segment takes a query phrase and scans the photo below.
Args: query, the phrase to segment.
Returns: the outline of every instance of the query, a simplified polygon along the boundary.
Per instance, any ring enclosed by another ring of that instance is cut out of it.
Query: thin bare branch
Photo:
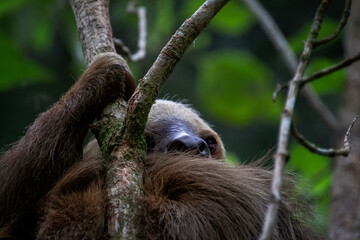
[[[351,150],[349,142],[350,132],[356,121],[358,117],[359,116],[356,116],[351,123],[346,132],[344,139],[344,145],[343,147],[339,149],[329,148],[330,149],[322,148],[317,146],[313,143],[307,140],[304,136],[299,133],[295,126],[294,121],[291,126],[291,131],[292,135],[296,138],[299,143],[305,147],[311,152],[324,156],[330,157],[341,156],[348,156]]]
[[[142,6],[137,8],[135,6],[136,0],[130,0],[128,6],[127,11],[130,13],[138,15],[139,21],[139,32],[138,47],[138,51],[131,56],[130,60],[135,62],[144,59],[146,55],[146,47],[147,29],[146,12],[146,8]]]
[[[349,139],[350,135],[350,132],[358,118],[358,116],[356,116],[353,120],[348,129],[345,135],[344,140],[344,148],[348,148],[350,149]]]
[[[347,58],[340,62],[328,68],[324,69],[321,70],[314,73],[310,76],[307,77],[300,80],[302,86],[316,79],[318,79],[339,70],[351,65],[352,64],[360,59],[360,53],[359,53],[355,55],[355,56]]]
[[[287,97],[281,119],[278,142],[275,157],[275,164],[271,195],[272,195],[272,200],[269,204],[264,223],[262,233],[259,239],[263,240],[267,240],[271,239],[272,233],[277,217],[280,200],[280,191],[282,183],[283,173],[285,167],[288,154],[288,144],[292,119],[294,109],[298,91],[299,91],[299,81],[303,76],[311,55],[313,48],[313,41],[317,38],[324,16],[324,14],[328,7],[331,1],[329,0],[322,0],[317,10],[314,21],[312,25],[310,33],[305,43],[304,49],[299,62],[295,75],[290,83]]]
[[[125,58],[130,60],[132,55],[130,48],[126,46],[124,42],[121,39],[117,38],[114,37],[113,39],[116,49],[117,53],[118,52],[125,57]]]
[[[350,15],[350,11],[352,2],[352,0],[346,0],[345,6],[341,19],[337,28],[333,34],[326,38],[314,41],[314,48],[316,48],[321,45],[325,44],[333,40],[338,37],[343,29],[347,23],[348,19]]]
[[[349,66],[360,59],[360,53],[359,53],[355,55],[355,56],[347,58],[340,62],[328,68],[320,70],[316,72],[309,76],[299,80],[300,84],[300,88],[305,86],[306,84],[315,80],[331,74],[337,71],[345,68]],[[276,98],[279,92],[289,87],[289,83],[286,83],[282,85],[278,84],[275,91],[274,92],[273,97],[273,101],[276,101]]]
[[[136,0],[129,0],[127,8],[127,12],[130,14],[135,14],[138,16],[139,22],[138,27],[139,31],[139,35],[137,45],[138,49],[136,53],[133,54],[129,48],[124,44],[122,40],[115,38],[113,39],[115,44],[115,45],[120,52],[126,56],[128,60],[133,62],[137,62],[145,58],[146,54],[146,46],[147,40],[146,42],[147,34],[147,27],[146,12],[146,8],[142,6],[140,7],[135,7],[136,3]]]
[[[137,141],[133,138],[134,134],[142,137],[146,122],[138,119],[145,119],[149,112],[152,104],[155,100],[167,78],[173,70],[178,61],[181,59],[187,49],[201,32],[210,22],[218,12],[229,0],[207,0],[194,14],[181,25],[173,35],[170,40],[162,50],[156,60],[143,79],[139,80],[139,85],[129,102],[129,106],[127,116],[125,120],[125,127],[126,125],[124,136],[129,141]],[[138,118],[134,121],[130,120],[133,117]]]
[[[300,80],[300,88],[305,87],[306,87],[306,84],[320,78],[325,76],[342,69],[349,66],[360,59],[360,53],[359,53],[354,56],[348,58],[330,67],[316,72],[310,76],[307,77]],[[273,94],[273,100],[275,103],[278,94],[281,90],[289,88],[289,83],[287,83],[280,85],[279,83],[276,88],[276,89]],[[320,104],[318,107],[320,110],[325,112],[320,116],[326,117],[327,116],[329,117],[333,114],[327,112],[327,109],[322,108]],[[329,129],[334,130],[336,130],[335,120],[327,120],[333,122],[333,124],[329,125]],[[306,94],[310,94],[310,92],[306,92]],[[316,102],[312,103],[316,105]]]
[[[267,35],[284,60],[285,64],[292,73],[296,72],[297,64],[297,58],[294,52],[289,45],[289,44],[276,23],[269,13],[264,8],[259,1],[255,0],[242,0],[249,8],[254,14],[258,20],[263,30]]]
[[[268,12],[264,8],[259,1],[255,0],[242,0],[249,8],[254,14],[257,18],[262,28],[269,38],[282,57],[285,64],[291,73],[294,75],[298,64],[297,58],[294,52],[291,47],[274,20]],[[329,129],[333,131],[337,125],[337,120],[335,116],[320,98],[313,89],[311,85],[307,85],[302,89],[301,93],[312,109],[317,113],[321,120]],[[280,91],[288,86],[288,83],[285,83],[280,89],[278,85],[273,95],[273,101],[276,101],[277,96]]]
[[[277,85],[272,97],[273,102],[276,102],[277,97],[279,93],[283,90],[288,88],[289,87],[289,83],[284,83],[286,84],[277,84]]]

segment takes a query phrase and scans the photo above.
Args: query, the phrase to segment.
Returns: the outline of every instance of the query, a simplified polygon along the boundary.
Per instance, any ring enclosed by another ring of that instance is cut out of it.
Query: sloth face
[[[149,153],[186,153],[198,155],[204,157],[222,159],[225,157],[225,153],[224,148],[219,136],[214,132],[206,122],[200,118],[198,114],[192,109],[184,104],[163,100],[157,100],[150,112],[145,132],[145,136],[147,141]]]

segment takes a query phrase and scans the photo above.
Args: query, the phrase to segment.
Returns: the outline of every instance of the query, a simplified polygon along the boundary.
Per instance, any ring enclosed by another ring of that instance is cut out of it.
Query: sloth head
[[[199,114],[187,106],[181,103],[164,100],[157,100],[151,109],[145,131],[145,136],[147,141],[149,153],[189,153],[205,157],[220,159],[225,159],[225,152],[223,144],[219,136],[205,121],[200,118]]]

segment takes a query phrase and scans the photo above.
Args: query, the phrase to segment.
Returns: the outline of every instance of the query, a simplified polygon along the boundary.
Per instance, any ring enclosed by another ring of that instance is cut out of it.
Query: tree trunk
[[[356,146],[360,143],[360,127],[355,127],[352,131],[350,140],[352,144],[351,152],[347,158],[343,157],[338,157],[334,159],[334,175],[333,180],[330,225],[330,238],[346,240],[351,239],[360,239],[360,148]],[[347,73],[347,81],[343,99],[344,99],[343,106],[340,110],[339,115],[340,126],[335,137],[337,140],[342,139],[346,130],[354,117],[359,114],[360,104],[360,64],[358,61],[348,68]],[[345,37],[345,51],[346,57],[352,56],[360,51],[360,14],[358,14],[360,10],[360,1],[353,1],[349,25]],[[339,142],[339,146],[343,146],[343,142]]]

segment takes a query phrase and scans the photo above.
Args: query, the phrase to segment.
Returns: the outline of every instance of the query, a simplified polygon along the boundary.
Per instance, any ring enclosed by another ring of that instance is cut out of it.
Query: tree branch
[[[261,27],[277,50],[281,55],[284,61],[284,63],[292,74],[296,71],[297,65],[297,58],[294,52],[289,45],[289,44],[274,20],[271,16],[261,4],[259,1],[255,0],[242,0],[254,14],[258,20]]]
[[[125,119],[121,133],[114,137],[113,143],[121,142],[136,154],[140,155],[140,152],[145,154],[145,143],[143,135],[147,119],[151,106],[158,95],[163,85],[177,63],[182,57],[186,50],[217,13],[229,0],[207,0],[190,18],[185,21],[182,25],[175,33],[160,53],[158,57],[143,79],[140,80],[139,85],[129,102]],[[122,207],[117,202],[114,209]],[[117,218],[120,223],[122,216],[118,214]],[[119,230],[117,234],[122,234]]]
[[[291,48],[288,42],[284,36],[274,20],[271,16],[257,0],[243,0],[243,1],[255,15],[259,21],[260,25],[282,57],[285,64],[291,73],[294,74],[298,65],[297,57]],[[316,93],[309,84],[302,89],[301,93],[310,106],[314,110],[329,129],[333,131],[337,126],[336,122],[337,122],[336,118],[334,115]],[[282,85],[280,89],[278,86],[273,95],[273,102],[276,99],[277,95],[283,88],[288,86]]]
[[[350,15],[350,11],[352,2],[352,0],[346,0],[345,6],[341,19],[337,28],[335,32],[330,36],[326,38],[314,41],[314,49],[321,45],[323,45],[333,40],[338,37],[341,32],[347,23],[348,19]]]
[[[85,60],[87,66],[89,66],[93,59],[100,53],[111,52],[115,52],[115,48],[112,39],[112,32],[109,19],[108,7],[109,3],[108,1],[104,0],[99,1],[95,0],[70,0],[71,5],[74,13],[77,25],[78,33],[82,48]]]
[[[355,56],[347,58],[336,64],[328,68],[320,70],[307,77],[303,78],[299,80],[300,84],[300,88],[306,86],[306,84],[320,78],[342,69],[351,65],[360,59],[360,53],[359,53],[355,55]],[[282,85],[278,84],[275,91],[274,92],[273,97],[273,101],[276,101],[276,98],[279,92],[289,87],[289,83],[286,83]]]
[[[140,83],[129,103],[124,123],[120,132],[116,131],[121,121],[110,118],[106,120],[105,127],[101,129],[99,135],[105,135],[105,142],[109,150],[104,152],[109,152],[110,160],[107,180],[108,186],[109,205],[108,210],[108,232],[111,237],[128,239],[136,237],[136,227],[138,224],[136,216],[141,204],[142,163],[144,159],[146,146],[143,134],[149,112],[152,104],[155,100],[160,90],[177,63],[182,57],[186,50],[217,13],[229,0],[207,0],[176,32],[161,52],[153,65]],[[108,1],[80,0],[76,2],[71,0],[75,14],[81,14],[77,17],[79,34],[83,47],[84,55],[88,63],[98,53],[104,51],[114,51],[114,46],[112,42],[112,35],[110,26],[107,21],[92,21],[101,18],[95,15],[99,13],[108,18]],[[100,47],[92,42],[90,44],[86,39],[88,34],[97,36],[98,31],[106,35],[104,38],[108,41],[106,45],[102,42]],[[83,8],[96,6],[96,11],[83,10],[79,10],[78,7]],[[91,21],[85,22],[80,21],[84,16]],[[90,30],[84,31],[89,23],[91,25]],[[109,132],[115,132],[109,136]]]
[[[104,110],[102,117],[98,122],[95,129],[98,141],[104,157],[107,160],[104,166],[107,166],[106,183],[107,194],[109,199],[108,206],[108,234],[112,237],[134,238],[138,224],[137,213],[140,209],[141,205],[142,187],[142,177],[143,161],[130,161],[125,157],[130,155],[132,159],[141,159],[144,154],[133,154],[127,145],[120,148],[113,148],[116,144],[112,141],[123,120],[125,111],[127,104],[123,97],[109,106]],[[70,0],[77,24],[77,29],[87,67],[97,55],[110,52],[115,53],[115,49],[109,17],[108,7],[109,5],[109,0]],[[125,60],[119,56],[116,56],[124,68],[127,78],[133,81],[132,75]],[[132,82],[130,85],[136,83]]]
[[[303,76],[306,68],[310,59],[310,56],[313,49],[313,41],[317,38],[324,16],[324,14],[328,7],[331,1],[329,0],[322,0],[316,12],[314,21],[312,25],[310,33],[305,43],[304,49],[300,58],[300,61],[294,76],[290,83],[284,109],[282,114],[279,132],[278,142],[275,157],[275,165],[272,186],[272,200],[269,204],[266,214],[262,232],[260,239],[264,240],[271,238],[272,232],[276,221],[280,200],[280,192],[282,181],[282,177],[287,158],[289,155],[287,150],[293,113],[297,96],[299,89],[299,81]]]
[[[351,150],[349,142],[350,132],[356,121],[358,117],[359,116],[356,116],[351,123],[346,132],[344,139],[344,145],[342,148],[338,149],[332,149],[334,148],[327,149],[319,147],[309,141],[302,135],[298,132],[293,121],[291,127],[291,131],[292,135],[296,138],[299,143],[305,147],[311,152],[324,156],[330,157],[341,156],[348,156]]]
[[[307,77],[300,80],[302,86],[316,79],[318,79],[325,76],[349,66],[360,59],[360,53],[359,53],[355,55],[355,56],[347,58],[340,62],[328,68],[324,69],[321,70],[314,73],[310,76]]]
[[[137,52],[133,54],[131,52],[129,48],[119,39],[115,38],[113,39],[116,47],[121,49],[119,50],[130,60],[128,61],[136,62],[141,60],[145,58],[146,54],[146,45],[147,29],[146,12],[146,8],[144,7],[140,7],[136,8],[135,6],[136,4],[136,0],[130,0],[127,7],[127,12],[131,14],[135,14],[138,16],[139,20],[139,27],[138,25],[139,30],[138,45],[137,43],[138,48]]]
[[[157,58],[145,76],[139,82],[139,86],[130,100],[127,115],[125,121],[126,129],[124,134],[126,139],[129,141],[138,141],[133,137],[134,135],[142,136],[146,122],[146,118],[150,110],[152,104],[155,100],[167,78],[168,78],[177,63],[182,57],[187,49],[201,32],[210,22],[218,12],[229,0],[207,0],[194,14],[181,25],[173,35],[170,40],[162,50]]]

